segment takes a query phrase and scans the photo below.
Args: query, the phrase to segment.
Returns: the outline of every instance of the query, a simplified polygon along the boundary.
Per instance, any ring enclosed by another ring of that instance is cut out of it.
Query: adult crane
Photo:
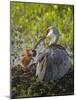
[[[68,54],[65,48],[62,46],[58,44],[57,43],[59,39],[59,32],[57,28],[55,27],[49,27],[47,30],[46,34],[39,42],[36,46],[36,48],[38,44],[43,40],[49,37],[50,37],[52,38],[49,43],[47,47],[43,50],[43,52],[38,55],[37,59],[36,74],[37,77],[39,81],[45,81],[56,80],[62,78],[68,71],[71,65]]]

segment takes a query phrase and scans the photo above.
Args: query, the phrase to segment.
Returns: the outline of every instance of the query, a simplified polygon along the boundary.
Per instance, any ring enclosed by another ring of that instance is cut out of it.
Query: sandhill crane
[[[38,55],[37,59],[36,74],[37,77],[39,81],[45,81],[56,80],[62,78],[68,71],[71,65],[68,54],[66,51],[66,49],[62,46],[57,44],[59,37],[59,32],[57,28],[55,27],[49,27],[46,33],[46,39],[47,38],[51,36],[52,38],[49,43],[49,46],[46,48],[44,50],[41,54]],[[43,38],[44,40],[45,38],[45,37]]]

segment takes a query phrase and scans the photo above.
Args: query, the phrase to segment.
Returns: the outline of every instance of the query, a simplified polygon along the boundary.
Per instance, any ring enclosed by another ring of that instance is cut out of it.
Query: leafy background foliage
[[[60,33],[60,38],[58,42],[59,44],[63,46],[67,49],[68,48],[73,54],[73,47],[74,43],[73,38],[74,40],[73,32],[74,34],[73,30],[74,18],[73,14],[74,10],[74,7],[70,5],[64,5],[50,4],[46,4],[32,3],[16,2],[11,2],[10,10],[11,14],[10,16],[11,22],[11,40],[10,39],[11,45],[11,67],[12,65],[17,63],[24,47],[34,48],[34,47],[40,38],[45,34],[47,27],[51,26],[55,26],[59,28],[58,29]],[[21,95],[25,95],[27,97],[32,95],[30,94],[24,93],[26,92],[28,92],[23,89],[25,87],[25,88],[29,86],[20,85],[20,89],[17,84],[17,86],[19,90]],[[47,40],[45,40],[45,48],[47,44],[46,45]],[[32,94],[37,96],[39,95],[37,94]],[[42,91],[44,91],[45,92],[44,88]],[[29,91],[31,91],[30,88]],[[16,62],[15,60],[16,58]]]

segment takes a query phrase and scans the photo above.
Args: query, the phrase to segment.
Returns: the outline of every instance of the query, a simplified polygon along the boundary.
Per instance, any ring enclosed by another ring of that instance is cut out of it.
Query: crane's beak
[[[53,32],[52,28],[48,33],[47,36],[47,37],[51,36],[51,35]]]

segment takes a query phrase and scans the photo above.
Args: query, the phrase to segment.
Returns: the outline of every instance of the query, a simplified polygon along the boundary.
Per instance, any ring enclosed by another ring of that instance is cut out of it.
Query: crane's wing
[[[55,80],[59,79],[65,75],[68,71],[71,65],[68,54],[67,53],[65,49],[60,48],[56,47],[58,48],[54,47],[56,48],[50,48],[50,53],[48,54],[47,61],[47,66],[44,78],[44,80]]]
[[[46,80],[44,81],[55,80],[60,79],[62,77],[67,73],[69,69],[71,64],[70,65],[70,61],[67,53],[65,49],[58,46],[53,46],[55,47],[51,47],[49,48],[44,50],[44,52],[38,56],[38,63],[36,71],[36,74],[40,80]]]

